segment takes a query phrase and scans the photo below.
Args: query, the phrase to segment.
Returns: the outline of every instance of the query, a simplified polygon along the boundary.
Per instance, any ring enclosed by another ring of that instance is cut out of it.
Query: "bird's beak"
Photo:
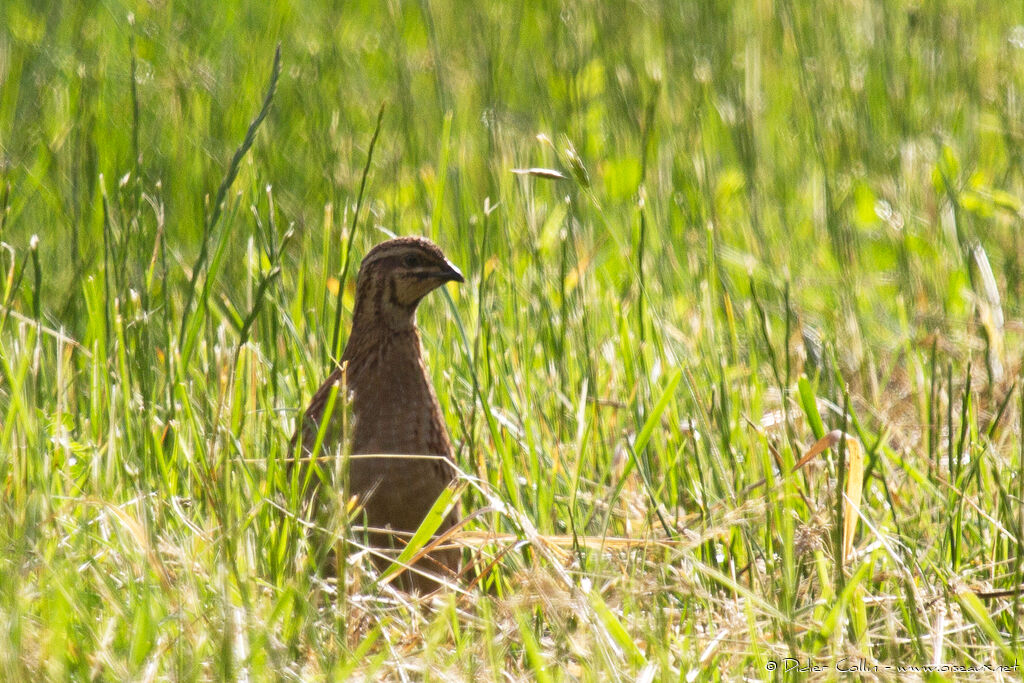
[[[436,273],[436,277],[443,282],[448,282],[452,281],[461,283],[465,282],[462,272],[453,264],[446,259],[444,263]]]

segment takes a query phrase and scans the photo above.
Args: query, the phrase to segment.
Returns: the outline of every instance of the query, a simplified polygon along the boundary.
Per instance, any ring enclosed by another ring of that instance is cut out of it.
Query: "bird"
[[[349,437],[348,492],[358,497],[366,527],[374,530],[366,534],[377,569],[384,570],[428,513],[444,489],[456,478],[453,449],[434,388],[425,366],[416,319],[417,307],[427,294],[449,282],[464,283],[464,276],[433,241],[420,237],[401,237],[377,244],[364,257],[358,270],[350,336],[337,366],[315,393],[292,438],[292,454],[301,440],[301,456],[308,458],[313,452],[332,393],[337,407],[328,418],[319,455],[337,452],[343,439]],[[408,592],[431,594],[443,585],[441,581],[458,575],[462,555],[458,547],[432,550],[397,578],[399,586]],[[311,509],[324,508],[322,487],[336,485],[330,476],[333,467],[322,467],[319,479],[310,489]],[[461,513],[456,502],[436,532],[440,534],[459,523]],[[343,425],[345,411],[340,408],[342,398],[348,398],[352,425]]]

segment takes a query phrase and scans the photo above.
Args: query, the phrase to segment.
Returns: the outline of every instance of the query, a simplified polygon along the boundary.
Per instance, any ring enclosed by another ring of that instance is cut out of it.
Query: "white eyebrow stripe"
[[[390,256],[397,252],[397,250],[388,249],[386,250],[381,250],[374,254],[367,255],[361,262],[361,266],[364,267],[382,259]]]
[[[402,255],[410,253],[417,254],[424,254],[433,257],[437,257],[431,249],[420,243],[414,242],[404,243],[390,244],[385,248],[381,249],[373,248],[363,259],[360,265],[360,269],[364,268],[382,259],[389,258],[398,255]],[[447,261],[442,254],[440,258]]]
[[[361,267],[365,267],[374,263],[380,260],[413,251],[408,245],[390,245],[389,248],[377,250],[373,254],[373,250],[362,260]]]

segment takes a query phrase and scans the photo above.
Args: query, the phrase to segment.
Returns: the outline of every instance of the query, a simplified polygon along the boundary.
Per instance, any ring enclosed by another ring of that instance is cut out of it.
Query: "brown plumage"
[[[405,237],[378,244],[363,259],[358,275],[351,333],[339,365],[316,392],[292,441],[301,436],[305,456],[311,453],[332,387],[344,382],[351,397],[351,454],[441,456],[432,458],[352,457],[349,461],[349,489],[364,506],[366,525],[373,528],[388,528],[406,534],[368,533],[369,544],[379,549],[401,549],[411,532],[416,530],[446,485],[455,478],[452,449],[439,405],[423,361],[415,314],[418,304],[426,294],[449,281],[464,282],[462,274],[430,240],[417,237]],[[439,583],[419,574],[418,570],[449,577],[458,572],[461,556],[457,548],[434,551],[401,576],[400,586],[426,594],[439,587]],[[337,451],[345,430],[341,429],[343,396],[338,395],[321,451],[327,454]],[[444,521],[437,533],[442,533],[460,520],[457,506]],[[391,562],[375,557],[376,564],[382,569]],[[320,468],[327,476],[334,470],[328,463]],[[314,508],[321,506],[315,489],[312,493]]]

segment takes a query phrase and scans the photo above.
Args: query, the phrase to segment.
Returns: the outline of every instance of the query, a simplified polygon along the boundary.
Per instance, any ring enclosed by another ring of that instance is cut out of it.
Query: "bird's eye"
[[[412,268],[420,265],[420,259],[416,255],[410,254],[404,257],[403,261],[403,265],[408,268]]]

